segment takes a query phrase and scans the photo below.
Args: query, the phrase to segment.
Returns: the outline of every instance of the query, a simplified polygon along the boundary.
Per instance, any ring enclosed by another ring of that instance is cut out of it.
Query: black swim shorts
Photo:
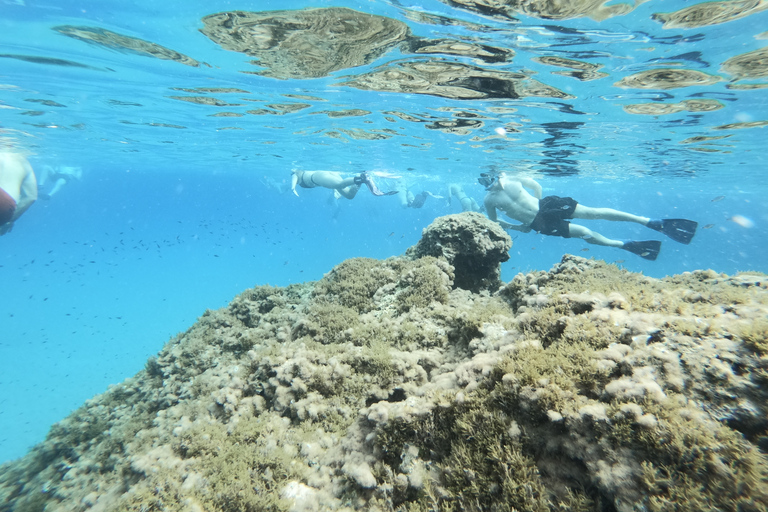
[[[566,219],[572,219],[576,207],[578,203],[570,197],[548,196],[539,200],[539,211],[531,224],[531,228],[539,233],[547,235],[569,238],[569,223]]]

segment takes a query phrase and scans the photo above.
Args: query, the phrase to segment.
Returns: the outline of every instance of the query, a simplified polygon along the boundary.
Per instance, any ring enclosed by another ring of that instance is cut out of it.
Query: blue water
[[[329,6],[324,2],[232,2],[228,1],[94,2],[0,0],[0,137],[30,152],[33,167],[65,165],[83,167],[84,176],[47,201],[39,200],[0,242],[0,461],[18,457],[43,438],[49,427],[90,397],[134,374],[169,338],[189,327],[207,308],[220,308],[245,288],[260,284],[282,285],[320,278],[343,259],[360,256],[382,258],[403,254],[435,217],[461,211],[456,203],[430,196],[422,209],[403,209],[394,197],[376,198],[363,189],[353,201],[332,199],[328,191],[299,189],[299,198],[284,190],[292,169],[326,169],[352,174],[368,169],[402,175],[412,189],[446,197],[448,184],[457,182],[480,203],[485,192],[475,179],[492,167],[533,175],[548,194],[571,195],[585,205],[611,207],[651,217],[680,217],[698,220],[700,229],[690,246],[665,239],[659,260],[650,262],[620,250],[587,245],[580,241],[517,233],[502,277],[507,281],[519,272],[548,269],[566,253],[603,259],[656,278],[707,267],[725,273],[768,270],[768,190],[765,128],[712,130],[728,123],[768,121],[767,91],[727,89],[731,77],[719,68],[726,59],[767,45],[755,36],[768,25],[768,11],[712,27],[663,30],[650,14],[674,11],[693,2],[645,2],[630,14],[598,22],[587,18],[557,21],[520,16],[517,22],[488,19],[438,2],[336,2],[332,4],[403,20],[417,36],[465,38],[516,49],[512,62],[485,66],[497,70],[537,72],[533,78],[576,96],[567,100],[536,98],[461,101],[427,95],[363,91],[337,85],[345,78],[409,56],[394,49],[367,66],[339,71],[327,78],[280,80],[241,73],[256,70],[246,55],[224,50],[199,32],[202,16],[225,10],[263,10]],[[64,24],[97,27],[162,45],[211,65],[197,67],[109,49],[62,36],[50,28]],[[724,78],[716,84],[665,90],[622,89],[612,85],[625,76],[661,66],[693,68]],[[484,115],[484,126],[467,135],[445,133],[389,114],[393,110],[425,120],[452,117],[449,108]],[[722,110],[651,116],[627,114],[622,105],[651,102],[675,103],[687,99],[720,99]],[[551,72],[564,70],[531,60],[547,54],[600,63],[609,77],[585,82]],[[172,88],[235,87],[250,94],[210,94],[243,107],[219,107],[186,103],[168,97],[187,94]],[[313,95],[310,108],[286,115],[210,117],[220,111],[241,112],[271,104],[294,102],[284,94]],[[641,226],[586,220],[584,224],[612,238],[664,239]],[[423,25],[405,17],[409,8],[491,28],[483,33],[460,25]],[[390,129],[397,135],[385,140],[358,140],[347,135],[330,137],[331,131]],[[19,55],[69,60],[89,68],[30,62]],[[355,108],[371,112],[361,117],[332,118],[322,112]],[[680,144],[690,136],[730,136],[702,144]],[[522,132],[494,138],[496,128],[518,123]],[[378,183],[385,189],[395,185],[382,177]],[[766,76],[742,82],[766,84]],[[468,58],[447,58],[480,65]]]

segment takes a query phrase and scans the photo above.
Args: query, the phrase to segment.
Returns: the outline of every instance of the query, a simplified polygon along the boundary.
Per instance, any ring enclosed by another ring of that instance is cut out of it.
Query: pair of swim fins
[[[660,219],[656,220],[651,220],[646,226],[662,233],[666,235],[670,238],[680,243],[689,244],[695,234],[698,225],[697,222],[685,219]],[[623,249],[638,255],[643,258],[651,261],[656,260],[661,247],[661,241],[650,240],[648,241],[630,241],[624,242]]]

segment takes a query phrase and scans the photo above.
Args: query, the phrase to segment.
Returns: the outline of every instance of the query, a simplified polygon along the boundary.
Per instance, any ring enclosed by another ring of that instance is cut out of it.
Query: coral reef
[[[501,247],[510,245],[491,228],[482,239],[482,222],[470,213],[437,220],[407,256],[380,261],[362,258],[344,261],[319,281],[280,288],[265,286],[245,291],[222,310],[208,311],[188,331],[175,337],[135,376],[97,396],[52,428],[45,441],[23,458],[0,466],[0,511],[59,511],[466,510],[553,511],[768,510],[768,276],[757,274],[722,275],[712,271],[698,271],[657,280],[600,262],[567,255],[552,270],[521,274],[505,285],[495,286],[492,262],[480,273],[466,261],[470,254],[495,254],[497,268]],[[485,283],[475,291],[455,284],[472,276]]]

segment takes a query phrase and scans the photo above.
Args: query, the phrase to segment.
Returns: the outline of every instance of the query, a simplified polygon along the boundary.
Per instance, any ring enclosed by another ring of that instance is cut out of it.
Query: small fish
[[[711,202],[718,202],[726,198],[725,197],[724,195],[720,195],[722,196],[718,196],[712,199]]]
[[[616,264],[621,264],[625,262],[625,260],[624,259],[620,259],[613,262]]]
[[[714,227],[716,225],[714,224],[708,224],[704,226],[703,225],[702,229],[710,229]]]
[[[396,232],[391,232],[389,235],[390,237],[394,235],[395,233]]]
[[[581,251],[584,252],[588,252],[589,250],[589,248],[582,248]]]

